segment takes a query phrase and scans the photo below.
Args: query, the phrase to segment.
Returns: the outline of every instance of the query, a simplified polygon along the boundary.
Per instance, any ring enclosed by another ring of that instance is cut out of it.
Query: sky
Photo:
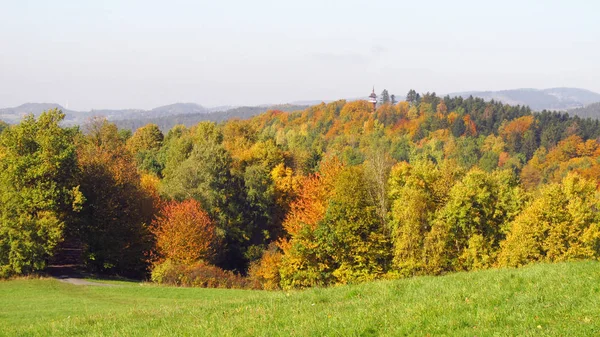
[[[252,1],[114,0],[92,1],[68,0],[0,0],[0,107],[16,106],[28,102],[57,103],[75,110],[134,108],[145,109],[177,102],[194,102],[205,106],[270,104],[307,100],[328,100],[368,96],[373,85],[378,94],[384,88],[402,98],[410,88],[442,94],[459,91],[525,88],[578,87],[600,92],[600,1],[583,0],[409,1],[346,0]]]

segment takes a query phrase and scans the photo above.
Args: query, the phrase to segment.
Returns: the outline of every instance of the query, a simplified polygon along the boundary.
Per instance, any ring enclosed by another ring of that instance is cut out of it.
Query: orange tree
[[[165,204],[161,212],[153,222],[152,231],[156,238],[156,249],[161,259],[174,261],[185,264],[190,264],[202,260],[210,260],[213,255],[216,241],[217,242],[216,227],[207,214],[202,208],[199,202],[193,199],[189,199],[181,202],[172,201]]]

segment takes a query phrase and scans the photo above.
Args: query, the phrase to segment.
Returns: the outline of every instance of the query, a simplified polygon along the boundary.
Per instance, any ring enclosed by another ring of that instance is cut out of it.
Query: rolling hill
[[[135,118],[118,120],[113,121],[120,129],[129,129],[134,131],[140,127],[150,123],[158,125],[160,129],[166,132],[176,125],[181,124],[190,127],[202,121],[220,122],[235,118],[244,119],[255,116],[270,110],[278,110],[286,112],[291,112],[305,109],[308,107],[301,105],[286,104],[282,105],[262,106],[237,107],[223,111],[219,111],[204,113],[196,113],[169,115],[154,117]]]
[[[593,336],[600,332],[600,270],[598,261],[539,264],[517,269],[500,269],[453,274],[439,277],[424,277],[341,286],[325,289],[318,288],[291,292],[161,287],[143,283],[107,281],[108,286],[81,286],[64,283],[54,279],[22,279],[0,282],[0,335],[47,336],[87,335],[102,336],[200,335],[213,336],[402,336],[410,335],[483,336],[501,335],[506,336]]]
[[[593,103],[600,102],[600,94],[588,90],[575,88],[551,88],[542,90],[532,89],[520,89],[496,91],[474,91],[450,93],[449,96],[460,96],[466,98],[470,96],[482,98],[486,100],[492,100],[500,101],[506,104],[515,105],[528,105],[533,111],[550,110],[567,110],[576,108],[580,108]]]
[[[590,104],[584,107],[568,110],[569,115],[574,115],[578,116],[582,118],[589,118],[600,119],[600,102]]]
[[[64,125],[81,125],[85,123],[91,118],[97,116],[102,116],[115,123],[120,127],[134,130],[149,123],[154,123],[160,126],[165,131],[178,124],[189,126],[196,124],[201,121],[213,121],[218,122],[233,118],[248,118],[273,109],[284,111],[292,111],[304,109],[308,106],[295,104],[270,105],[235,107],[225,106],[213,108],[207,108],[194,103],[176,103],[147,110],[137,109],[94,109],[90,111],[78,111],[66,109],[57,103],[27,103],[16,107],[0,109],[0,120],[13,124],[17,123],[27,114],[32,113],[36,116],[49,109],[58,108],[66,114]]]

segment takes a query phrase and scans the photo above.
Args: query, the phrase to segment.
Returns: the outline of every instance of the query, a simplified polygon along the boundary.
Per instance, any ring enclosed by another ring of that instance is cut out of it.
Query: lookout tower
[[[373,90],[369,97],[369,98],[368,102],[372,104],[373,106],[373,110],[375,113],[377,101],[377,95],[375,93],[374,88],[373,86]]]

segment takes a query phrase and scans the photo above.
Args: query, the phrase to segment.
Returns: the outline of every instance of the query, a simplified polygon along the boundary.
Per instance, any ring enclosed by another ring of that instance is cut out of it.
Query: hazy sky
[[[176,102],[194,102],[204,105],[242,105],[367,96],[374,84],[378,93],[384,88],[403,97],[409,89],[442,93],[469,90],[493,90],[526,87],[542,88],[562,86],[580,87],[600,92],[600,1],[589,0],[403,1],[254,0],[250,1],[116,0],[89,1],[71,0],[0,0],[0,107],[16,106],[26,102],[56,102],[81,111],[96,108],[149,108]]]

